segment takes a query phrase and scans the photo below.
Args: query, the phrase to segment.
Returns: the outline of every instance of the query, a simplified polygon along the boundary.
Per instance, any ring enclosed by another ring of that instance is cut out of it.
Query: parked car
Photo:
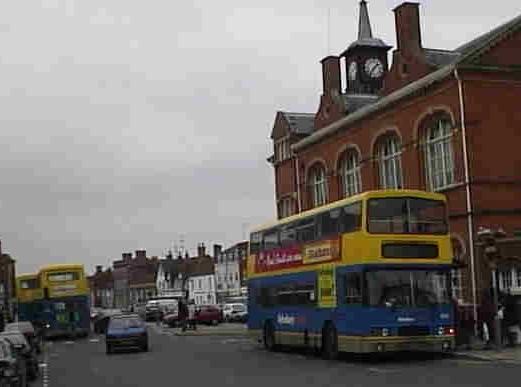
[[[247,306],[243,304],[235,304],[233,308],[231,313],[229,317],[229,321],[232,322],[238,322],[243,323],[247,322],[248,314]]]
[[[163,322],[169,326],[171,327],[175,327],[179,325],[179,319],[178,312],[179,311],[175,310],[163,316]]]
[[[172,313],[178,309],[178,300],[174,298],[166,298],[162,299],[156,299],[148,301],[145,308],[145,321],[154,321],[161,320],[168,314]]]
[[[207,324],[216,325],[224,320],[223,318],[223,314],[219,307],[211,305],[201,306],[197,309],[196,314],[196,319],[197,323],[203,324]]]
[[[145,321],[152,321],[161,320],[163,316],[161,312],[161,310],[159,306],[159,302],[156,300],[152,300],[148,302],[147,303],[145,307]]]
[[[108,325],[106,336],[106,353],[109,354],[113,353],[117,348],[136,348],[146,352],[148,349],[148,333],[146,325],[142,319],[136,314],[123,314],[121,315],[112,316]]]
[[[34,327],[32,323],[28,321],[19,321],[17,322],[10,323],[5,326],[5,332],[18,331],[22,333],[28,342],[31,347],[35,350],[37,354],[41,353],[42,342],[41,335],[37,334]]]
[[[225,304],[223,308],[223,315],[225,320],[231,322],[245,322],[247,319],[247,308],[245,304],[241,303],[232,303],[230,304]]]
[[[38,377],[39,371],[38,357],[35,350],[30,346],[25,337],[21,332],[13,331],[9,332],[5,331],[0,334],[0,338],[2,338],[9,342],[14,348],[16,352],[19,356],[25,360],[25,365],[26,375],[29,380],[34,380]]]
[[[10,341],[9,341],[4,338],[0,338],[0,382],[2,386],[9,387],[24,387],[28,386],[26,366],[25,359],[16,350]]]

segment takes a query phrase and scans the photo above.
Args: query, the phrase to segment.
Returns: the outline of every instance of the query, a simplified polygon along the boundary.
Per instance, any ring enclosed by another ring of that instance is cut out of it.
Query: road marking
[[[241,343],[250,343],[251,341],[250,339],[246,338],[228,338],[230,339],[225,339],[221,341],[222,344],[226,344]]]
[[[42,387],[49,387],[49,366],[48,368],[49,360],[49,346],[45,344],[50,344],[48,343],[44,343],[44,346],[43,362],[39,365],[42,369]]]
[[[96,338],[94,339],[90,339],[89,342],[92,343],[98,343],[100,340]]]
[[[74,341],[65,341],[64,345],[65,344],[71,345],[69,344],[74,344]]]
[[[375,367],[369,367],[367,370],[374,373],[384,374],[387,373],[398,372],[399,370],[388,369],[384,369]]]

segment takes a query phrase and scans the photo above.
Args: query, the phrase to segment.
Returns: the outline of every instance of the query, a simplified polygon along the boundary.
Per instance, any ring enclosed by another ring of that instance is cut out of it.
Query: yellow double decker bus
[[[292,216],[261,227],[251,232],[248,262],[248,327],[251,333],[271,351],[281,344],[319,348],[327,359],[335,357],[338,352],[380,352],[406,350],[431,350],[450,351],[454,346],[454,319],[451,305],[450,272],[452,265],[452,254],[445,197],[441,194],[411,190],[387,190],[383,191],[370,191]]]
[[[43,293],[39,281],[38,274],[23,274],[16,277],[17,310],[19,320],[35,322],[36,321],[41,310],[41,305],[43,298]]]
[[[79,264],[60,264],[46,266],[41,268],[38,274],[39,283],[41,287],[43,299],[41,313],[39,317],[40,321],[47,325],[46,336],[59,336],[63,335],[86,336],[90,330],[90,317],[89,288],[83,265]]]

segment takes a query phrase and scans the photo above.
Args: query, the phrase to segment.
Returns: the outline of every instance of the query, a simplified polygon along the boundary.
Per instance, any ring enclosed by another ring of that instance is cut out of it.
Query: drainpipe
[[[465,112],[463,90],[463,83],[458,73],[458,69],[454,67],[454,75],[458,83],[459,100],[460,108],[460,115],[462,134],[462,147],[464,163],[464,174],[466,193],[466,201],[467,223],[469,239],[469,248],[471,267],[471,276],[473,304],[473,312],[475,324],[474,325],[475,334],[477,334],[477,297],[475,263],[474,238],[473,227],[473,212],[471,198],[469,164],[465,118]]]
[[[300,185],[300,177],[299,168],[298,157],[295,153],[294,159],[295,161],[296,179],[297,197],[297,201],[298,213],[301,213],[301,204]]]

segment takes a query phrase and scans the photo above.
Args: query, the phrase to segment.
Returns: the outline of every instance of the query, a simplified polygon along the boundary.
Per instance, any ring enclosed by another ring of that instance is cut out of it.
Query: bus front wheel
[[[271,322],[267,322],[264,326],[263,333],[263,340],[265,349],[270,350],[268,351],[273,351],[276,349],[275,336],[275,330],[272,323]]]
[[[335,326],[331,323],[327,323],[323,329],[322,334],[322,354],[323,358],[329,360],[335,360],[338,356],[338,337],[337,332]]]

